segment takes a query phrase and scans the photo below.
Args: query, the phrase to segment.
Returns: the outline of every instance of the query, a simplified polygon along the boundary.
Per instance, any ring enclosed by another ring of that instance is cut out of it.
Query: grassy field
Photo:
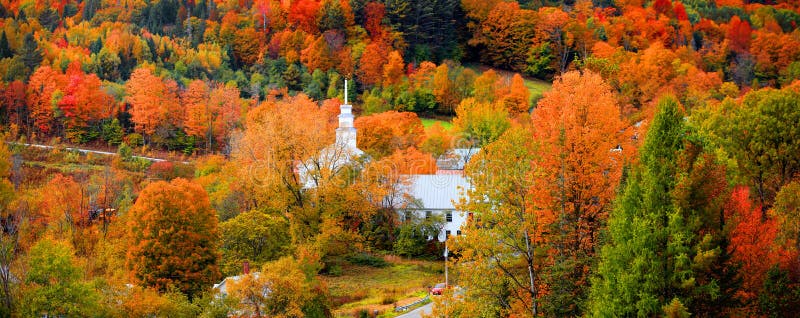
[[[403,306],[423,297],[427,294],[427,288],[443,280],[443,264],[439,262],[412,260],[402,260],[396,257],[388,258],[389,266],[381,268],[348,264],[342,264],[342,274],[338,276],[322,276],[328,285],[333,301],[336,317],[351,317],[360,311],[365,310],[371,313],[374,309],[383,312],[391,312],[395,305]]]
[[[525,86],[529,89],[531,97],[531,101],[535,103],[539,99],[541,98],[544,92],[549,91],[552,87],[552,83],[534,78],[530,77],[523,77],[524,79]],[[476,73],[480,74],[491,68],[485,65],[475,64],[466,64],[463,66],[473,69]],[[509,71],[505,70],[495,69],[498,75],[510,78],[514,75],[514,72]]]
[[[437,119],[425,118],[421,118],[422,123],[425,128],[429,128],[430,127],[436,123],[440,123],[446,130],[450,130],[452,128],[452,124],[451,122]]]
[[[548,82],[536,79],[524,79],[525,85],[529,90],[531,94],[531,97],[534,101],[539,99],[543,94],[544,92],[548,91],[552,88],[552,84]]]

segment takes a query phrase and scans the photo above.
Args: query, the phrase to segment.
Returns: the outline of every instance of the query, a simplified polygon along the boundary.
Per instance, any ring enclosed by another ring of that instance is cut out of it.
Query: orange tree
[[[554,244],[552,283],[554,287],[547,303],[553,304],[552,309],[560,314],[573,315],[587,285],[589,263],[593,257],[601,226],[607,217],[610,204],[621,176],[624,157],[614,149],[621,145],[628,151],[621,133],[624,127],[616,99],[610,88],[598,74],[570,72],[565,74],[554,83],[553,90],[545,94],[533,113],[533,139],[541,143],[541,155],[536,158],[533,164],[542,170],[532,178],[538,186],[534,189],[534,201],[539,213],[555,216],[558,221],[551,227]],[[568,285],[559,285],[568,281]]]
[[[129,247],[126,264],[131,274],[138,283],[164,291],[173,286],[185,293],[191,298],[210,286],[218,278],[217,251],[218,236],[216,215],[210,204],[208,196],[203,187],[181,178],[169,182],[161,181],[148,185],[142,192],[129,213]]]

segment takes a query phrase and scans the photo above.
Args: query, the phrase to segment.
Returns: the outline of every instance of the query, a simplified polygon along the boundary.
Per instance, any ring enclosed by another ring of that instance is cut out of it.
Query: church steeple
[[[348,96],[347,81],[345,78],[344,89],[344,104],[340,105],[340,113],[338,117],[339,122],[339,126],[336,130],[336,143],[343,146],[353,149],[357,148],[356,130],[354,126],[354,117],[352,113],[352,105],[348,105]]]

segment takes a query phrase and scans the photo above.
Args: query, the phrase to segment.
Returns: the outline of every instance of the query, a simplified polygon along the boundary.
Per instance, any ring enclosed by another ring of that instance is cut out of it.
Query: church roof
[[[470,188],[470,184],[464,176],[460,175],[409,175],[409,194],[418,200],[419,206],[414,208],[422,209],[441,210],[450,210],[454,209],[454,203],[459,201],[463,193]]]

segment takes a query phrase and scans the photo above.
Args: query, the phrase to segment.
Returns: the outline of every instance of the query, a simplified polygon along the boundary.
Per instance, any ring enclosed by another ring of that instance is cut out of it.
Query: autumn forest
[[[785,0],[0,0],[0,161],[0,317],[397,317],[396,307],[430,302],[430,317],[793,317],[800,303],[800,1]],[[409,217],[405,209],[417,204],[408,192],[409,175],[437,175],[441,158],[456,148],[480,149],[459,172],[470,184],[452,204],[470,217],[445,243],[434,239],[451,218]],[[345,96],[353,107],[361,157],[332,167],[321,158],[331,153]],[[439,295],[427,297],[430,285],[446,281],[450,285]]]

